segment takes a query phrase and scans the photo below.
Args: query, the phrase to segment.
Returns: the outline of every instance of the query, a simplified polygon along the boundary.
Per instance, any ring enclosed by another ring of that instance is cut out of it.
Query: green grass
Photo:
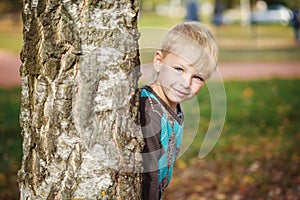
[[[244,39],[251,39],[256,37],[258,38],[273,39],[273,41],[277,38],[289,38],[293,36],[292,28],[290,26],[274,25],[262,25],[243,27],[242,26],[238,24],[233,24],[235,25],[228,25],[222,26],[218,28],[212,28],[217,37],[227,38]]]
[[[298,86],[300,83],[299,79],[293,80],[276,79],[272,80],[263,80],[243,82],[233,81],[225,82],[226,93],[227,97],[227,112],[225,124],[222,135],[216,149],[223,144],[231,143],[227,138],[239,136],[249,138],[252,142],[252,138],[263,137],[272,137],[278,135],[280,135],[286,139],[285,141],[296,142],[297,135],[300,131],[300,126],[298,122],[300,118],[300,102],[297,94],[300,94],[300,89]],[[192,157],[196,157],[200,147],[199,141],[203,139],[203,135],[206,131],[210,118],[211,106],[209,93],[206,86],[198,95],[199,104],[195,101],[188,105],[188,106],[196,109],[200,105],[201,115],[200,124],[195,124],[200,127],[199,132],[195,141],[191,146],[189,152],[184,155],[183,159],[187,160]],[[187,112],[185,116],[186,121],[194,120],[195,116]],[[294,148],[289,144],[282,143],[280,148],[285,149]],[[215,152],[211,152],[213,157]]]
[[[183,19],[177,18],[166,17],[158,16],[157,14],[150,12],[142,12],[139,17],[138,20],[138,27],[141,28],[150,27],[154,27],[169,28],[176,24],[183,21],[181,20]]]
[[[18,118],[19,118],[20,94],[21,93],[20,88],[13,88],[11,89],[0,89],[0,105],[1,109],[0,116],[0,136],[1,140],[0,151],[0,199],[13,199],[17,197],[16,176],[17,171],[20,167],[20,165],[22,154],[22,149],[20,129]]]
[[[20,33],[0,33],[0,50],[4,50],[12,52],[18,54],[20,53],[22,45],[22,34]]]
[[[290,48],[274,49],[221,49],[220,52],[219,62],[258,62],[256,61],[263,62],[299,62],[300,60],[300,48],[298,47],[288,47]]]

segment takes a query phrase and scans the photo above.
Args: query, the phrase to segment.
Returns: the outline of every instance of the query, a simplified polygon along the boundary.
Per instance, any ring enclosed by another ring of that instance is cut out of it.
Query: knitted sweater
[[[143,192],[143,200],[157,200],[161,199],[164,191],[171,179],[174,162],[179,154],[180,148],[182,142],[183,122],[183,114],[179,104],[177,107],[177,114],[155,93],[151,87],[145,85],[140,92],[140,105],[139,109],[140,113],[140,120],[145,144],[143,150],[143,163],[144,169]]]

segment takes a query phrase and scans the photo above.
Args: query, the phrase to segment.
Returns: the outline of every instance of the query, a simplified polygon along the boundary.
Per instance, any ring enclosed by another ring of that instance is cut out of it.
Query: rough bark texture
[[[21,199],[123,199],[140,199],[141,187],[141,176],[133,171],[141,171],[141,157],[139,153],[142,145],[142,137],[141,132],[132,119],[137,115],[137,109],[134,98],[139,72],[137,17],[138,9],[138,0],[51,0],[23,0],[24,43],[21,55],[22,98],[20,119],[23,139],[23,157],[22,166],[18,174]]]

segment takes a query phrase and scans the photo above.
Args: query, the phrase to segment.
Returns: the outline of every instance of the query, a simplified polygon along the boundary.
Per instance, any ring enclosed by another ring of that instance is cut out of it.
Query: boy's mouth
[[[174,89],[175,91],[178,96],[183,97],[188,95],[188,93],[184,91],[176,89],[175,87]]]

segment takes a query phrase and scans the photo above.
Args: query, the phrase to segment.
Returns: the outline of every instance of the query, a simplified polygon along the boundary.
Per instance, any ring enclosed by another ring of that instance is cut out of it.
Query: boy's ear
[[[153,64],[156,71],[159,72],[161,68],[162,62],[162,57],[163,59],[162,52],[159,50],[155,52],[153,60]]]

